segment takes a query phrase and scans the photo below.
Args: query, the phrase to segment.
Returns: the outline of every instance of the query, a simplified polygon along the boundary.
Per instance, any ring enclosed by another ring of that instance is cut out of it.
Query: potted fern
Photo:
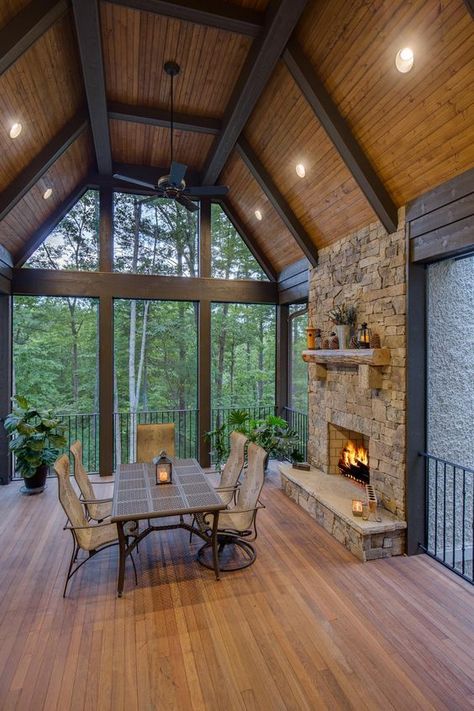
[[[52,412],[39,410],[31,405],[26,398],[19,396],[12,398],[13,407],[11,414],[5,419],[4,426],[9,438],[9,449],[14,454],[16,472],[20,474],[24,480],[23,493],[32,494],[40,493],[44,490],[48,469],[55,461],[59,454],[61,448],[66,446],[65,429],[58,418],[53,416]]]

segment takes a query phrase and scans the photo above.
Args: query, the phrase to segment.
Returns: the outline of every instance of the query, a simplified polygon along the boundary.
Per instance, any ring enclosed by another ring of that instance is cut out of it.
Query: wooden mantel
[[[322,380],[326,379],[327,373],[327,365],[353,365],[358,366],[359,380],[359,387],[366,389],[377,389],[381,387],[382,381],[382,377],[379,368],[390,364],[390,351],[386,348],[379,349],[346,349],[324,350],[307,350],[303,351],[302,356],[305,362],[316,364],[316,378]]]

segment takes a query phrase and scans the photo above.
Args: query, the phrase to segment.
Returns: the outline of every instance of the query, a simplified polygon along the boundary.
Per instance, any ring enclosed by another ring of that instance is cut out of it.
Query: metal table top
[[[223,510],[226,506],[208,481],[196,459],[177,459],[173,459],[172,483],[159,485],[155,483],[154,465],[137,463],[119,465],[116,470],[111,521],[126,521]]]

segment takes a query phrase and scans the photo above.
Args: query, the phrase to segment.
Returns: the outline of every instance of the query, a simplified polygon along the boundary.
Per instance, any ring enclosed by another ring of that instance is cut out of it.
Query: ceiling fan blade
[[[213,196],[223,196],[227,194],[230,189],[226,186],[198,186],[194,187],[190,187],[186,188],[183,192],[187,195],[191,195],[196,197]]]
[[[191,212],[195,212],[199,210],[199,206],[197,205],[184,195],[181,194],[176,197],[175,200],[184,207]]]
[[[169,181],[173,186],[179,187],[184,178],[187,169],[187,165],[183,164],[173,161],[171,164],[169,179]]]
[[[119,180],[125,181],[130,183],[139,185],[153,190],[156,189],[156,185],[147,181],[117,173],[113,173],[113,177]]]

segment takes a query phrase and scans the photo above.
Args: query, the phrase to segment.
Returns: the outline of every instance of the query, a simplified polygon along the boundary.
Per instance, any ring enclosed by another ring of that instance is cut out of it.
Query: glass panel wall
[[[198,238],[199,212],[192,213],[174,201],[161,198],[153,198],[123,193],[114,193],[114,270],[119,272],[184,276],[198,276]]]
[[[233,409],[250,409],[252,416],[260,417],[274,412],[275,396],[275,353],[276,309],[273,305],[231,304],[212,304],[211,323],[212,360],[211,365],[211,404],[213,415],[213,425]]]
[[[27,261],[24,266],[30,268],[83,271],[94,271],[98,269],[99,191],[89,190],[83,195],[42,244]]]
[[[176,426],[176,443],[178,455],[185,457],[196,456],[197,436],[197,329],[198,307],[194,302],[183,302],[121,299],[114,302],[115,361],[114,406],[115,416],[115,462],[136,462],[136,423],[146,422],[153,423],[174,422]]]
[[[211,245],[212,249],[211,276],[215,278],[230,279],[246,279],[267,280],[268,278],[221,207],[217,204],[212,204],[211,211]]]
[[[13,301],[13,392],[25,397],[37,408],[53,409],[54,414],[61,415],[67,429],[68,443],[80,438],[83,444],[85,463],[89,471],[98,471],[98,440],[99,434],[98,401],[98,303],[96,299],[65,297],[34,297],[14,296]]]

